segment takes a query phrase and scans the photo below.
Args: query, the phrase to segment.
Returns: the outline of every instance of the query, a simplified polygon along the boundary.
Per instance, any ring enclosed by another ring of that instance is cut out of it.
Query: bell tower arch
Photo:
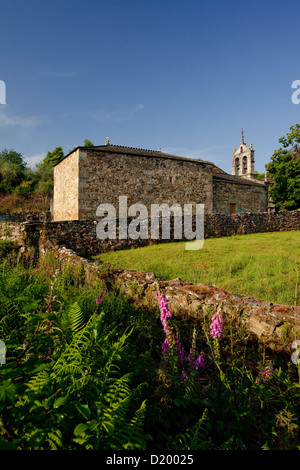
[[[254,180],[254,163],[255,165],[253,145],[251,143],[249,148],[245,143],[244,138],[244,133],[242,128],[241,136],[242,135],[241,139],[241,143],[238,148],[239,149],[234,149],[232,157],[232,175],[246,177]]]

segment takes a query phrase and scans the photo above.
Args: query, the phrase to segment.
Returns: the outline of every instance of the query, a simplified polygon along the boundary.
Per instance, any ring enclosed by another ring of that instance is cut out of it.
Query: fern
[[[180,434],[176,437],[175,442],[172,446],[172,449],[177,450],[206,450],[211,448],[211,442],[208,436],[208,434],[210,427],[208,420],[208,411],[209,410],[205,409],[201,417],[197,422],[191,429],[187,429],[183,434]]]
[[[48,371],[45,369],[40,372],[36,375],[29,381],[27,385],[27,389],[31,391],[36,393],[39,392],[49,383],[50,379],[50,374],[48,369]]]
[[[106,352],[106,362],[104,367],[104,371],[105,377],[107,377],[119,371],[118,370],[117,364],[115,363],[121,359],[121,354],[125,346],[127,340],[131,334],[133,330],[130,330],[123,333],[122,336],[117,339]],[[108,338],[106,337],[103,344],[107,344]]]
[[[146,400],[144,400],[141,405],[139,409],[135,412],[134,416],[131,420],[122,430],[120,443],[124,449],[129,450],[145,450],[147,437],[144,432],[144,424],[146,408]]]
[[[86,448],[93,448],[94,450],[121,449],[145,449],[145,437],[143,428],[146,408],[145,401],[132,413],[132,409],[135,399],[136,389],[130,389],[131,374],[125,374],[110,385],[107,391],[104,395],[99,392],[100,398],[96,403],[96,418],[90,421],[91,414],[90,410],[85,406],[84,410],[80,409],[81,414],[88,419],[87,421],[76,426],[74,430],[74,442]]]
[[[5,295],[0,291],[0,336],[5,339],[9,334],[19,326],[21,322],[21,318],[20,316],[21,312],[19,307],[17,303],[10,299],[4,296]]]
[[[235,448],[235,437],[233,434],[229,439],[222,444],[220,445],[218,450],[234,450]]]
[[[63,447],[62,433],[61,432],[59,429],[55,429],[47,434],[46,440],[48,443],[51,450],[58,450],[58,449]]]
[[[90,302],[92,293],[86,299],[78,297],[66,308],[63,302],[63,294],[67,298],[67,290],[59,290],[66,287],[68,273],[58,273],[56,281],[51,292],[51,299],[55,299],[55,290],[61,294],[50,307],[38,282],[29,275],[26,279],[20,273],[10,273],[9,292],[15,296],[11,299],[6,290],[7,280],[0,275],[0,324],[9,335],[15,326],[22,336],[22,342],[15,341],[17,348],[25,344],[26,360],[17,362],[12,376],[19,379],[13,389],[8,389],[4,398],[9,403],[12,420],[18,423],[16,430],[21,439],[20,448],[28,449],[55,450],[63,448],[108,449],[145,449],[144,423],[146,406],[141,395],[142,384],[132,388],[132,381],[136,374],[129,372],[126,362],[128,355],[128,339],[133,330],[120,331],[117,326],[119,322],[112,316],[106,324],[104,313],[98,314],[94,303]],[[19,291],[17,299],[13,283],[14,278]],[[83,308],[85,304],[89,305],[87,311]],[[60,311],[56,311],[56,305],[61,307]],[[19,378],[23,372],[22,383]]]
[[[104,314],[94,314],[89,320],[85,326],[77,328],[81,323],[81,310],[74,307],[70,311],[75,319],[76,333],[73,337],[71,343],[67,344],[57,360],[51,366],[51,370],[41,372],[31,379],[28,384],[28,388],[34,391],[41,390],[49,381],[53,384],[58,384],[61,389],[65,389],[67,393],[72,393],[76,390],[84,387],[88,382],[93,388],[93,381],[99,381],[100,377],[102,382],[109,383],[109,379],[114,375],[119,372],[119,368],[116,363],[121,359],[121,352],[124,347],[128,334],[124,334],[110,345],[108,342],[108,338],[112,339],[111,335],[100,335]]]
[[[110,404],[113,408],[117,407],[119,403],[123,402],[129,395],[130,391],[130,387],[129,385],[132,374],[128,373],[124,375],[119,379],[114,381],[113,383],[109,388],[105,396],[105,399],[106,403]]]
[[[70,319],[71,324],[71,328],[73,335],[77,334],[79,331],[83,329],[84,325],[83,313],[80,307],[77,302],[74,302],[70,307],[68,311],[68,315]]]
[[[48,432],[43,431],[39,428],[32,430],[27,432],[24,437],[25,437],[27,444],[27,448],[30,450],[34,450],[38,449],[43,450],[57,450],[63,447],[63,437],[61,431],[58,429],[52,430]]]

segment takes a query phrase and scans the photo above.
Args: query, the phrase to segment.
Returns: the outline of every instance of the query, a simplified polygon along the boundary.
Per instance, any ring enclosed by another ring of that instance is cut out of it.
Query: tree
[[[61,146],[57,146],[52,152],[48,152],[42,163],[44,165],[51,165],[52,167],[58,163],[64,158],[64,154],[63,150]]]
[[[93,142],[89,141],[91,140],[85,139],[84,144],[85,147],[94,147],[94,146]]]
[[[22,180],[22,176],[23,176],[19,166],[15,163],[13,163],[6,161],[0,161],[0,173],[1,189],[6,190],[4,191],[10,192],[19,184],[20,184]]]
[[[266,165],[266,169],[274,182],[270,189],[270,194],[276,207],[281,210],[294,210],[300,208],[300,124],[290,127],[290,132],[284,137],[280,137],[279,142],[284,146],[274,152],[273,156],[271,158],[271,162]]]
[[[52,164],[43,162],[41,163],[36,165],[37,182],[35,190],[38,193],[44,194],[50,196],[52,195],[53,189],[53,168]]]
[[[52,152],[48,151],[46,156],[41,163],[37,164],[36,167],[37,183],[35,187],[35,192],[41,193],[46,195],[51,196],[53,189],[53,166],[60,162],[64,157],[64,153],[62,147],[58,145]]]
[[[21,171],[25,171],[27,165],[23,158],[22,154],[19,153],[12,149],[10,150],[5,149],[0,152],[0,162],[6,162],[15,164],[19,166]]]
[[[10,192],[20,184],[25,178],[27,167],[26,163],[23,159],[22,155],[14,150],[9,150],[5,149],[0,152],[0,189],[1,189],[7,192]]]
[[[265,173],[260,173],[256,171],[254,173],[254,178],[257,180],[263,180],[265,177]]]

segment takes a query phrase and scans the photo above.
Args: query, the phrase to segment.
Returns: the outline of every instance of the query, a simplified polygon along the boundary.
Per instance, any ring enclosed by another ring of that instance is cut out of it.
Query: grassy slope
[[[205,240],[203,248],[197,251],[186,251],[184,242],[155,245],[147,247],[101,254],[95,257],[103,261],[126,269],[154,271],[156,275],[167,280],[178,277],[196,284],[201,283],[209,285],[215,285],[236,293],[251,295],[275,303],[294,304],[295,299],[296,267],[300,262],[300,233],[296,231],[289,232],[279,232],[245,235]]]

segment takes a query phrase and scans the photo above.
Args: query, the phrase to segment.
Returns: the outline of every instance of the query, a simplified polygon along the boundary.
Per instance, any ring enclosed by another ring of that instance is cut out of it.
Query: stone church
[[[53,221],[95,219],[97,207],[104,203],[113,204],[117,209],[119,196],[128,196],[128,206],[137,203],[143,203],[149,210],[151,204],[181,204],[204,204],[206,213],[266,212],[268,208],[268,187],[266,183],[254,179],[254,152],[252,144],[248,147],[245,143],[243,134],[241,143],[237,150],[235,148],[232,158],[232,176],[210,162],[168,154],[158,151],[111,145],[107,139],[105,145],[90,147],[78,147],[63,158],[54,168]]]

